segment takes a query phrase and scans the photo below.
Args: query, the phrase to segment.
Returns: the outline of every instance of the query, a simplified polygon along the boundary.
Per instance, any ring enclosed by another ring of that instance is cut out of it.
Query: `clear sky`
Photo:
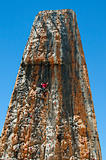
[[[98,130],[102,153],[103,160],[106,160],[106,101],[105,103],[106,97],[106,50],[106,1],[104,0],[98,1],[100,0],[91,0],[87,1],[83,0],[52,0],[54,1],[46,0],[0,0],[0,133],[1,133],[4,123],[7,110],[13,89],[23,53],[26,44],[29,36],[32,24],[37,13],[42,10],[69,9],[73,9],[76,13],[81,37],[84,51],[87,65],[91,88],[94,105],[96,116]]]

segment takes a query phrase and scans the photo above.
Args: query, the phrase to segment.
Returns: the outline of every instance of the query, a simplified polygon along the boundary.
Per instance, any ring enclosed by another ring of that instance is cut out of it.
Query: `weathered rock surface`
[[[79,32],[75,13],[71,10],[59,10],[55,11],[41,11],[36,17],[32,27],[31,33],[24,51],[22,60],[11,99],[1,137],[0,154],[0,159],[7,160],[78,160],[102,160],[100,146],[98,136],[96,121],[91,93],[88,76],[86,64],[83,51]],[[41,82],[48,82],[48,86],[46,90],[46,96],[41,89]]]

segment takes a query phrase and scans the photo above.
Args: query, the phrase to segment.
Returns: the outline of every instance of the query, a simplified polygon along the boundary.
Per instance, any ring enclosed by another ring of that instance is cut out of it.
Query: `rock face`
[[[11,99],[1,137],[0,154],[0,159],[7,160],[78,160],[102,160],[100,146],[98,136],[96,121],[91,93],[88,76],[86,64],[83,51],[79,32],[75,13],[69,9],[64,10],[50,11],[41,11],[36,17],[32,27],[31,33],[24,51],[22,60]],[[41,82],[49,83],[46,89],[41,88]]]

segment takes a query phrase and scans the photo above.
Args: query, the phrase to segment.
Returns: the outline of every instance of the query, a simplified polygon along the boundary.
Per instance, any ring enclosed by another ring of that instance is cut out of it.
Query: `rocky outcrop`
[[[98,136],[96,121],[90,87],[88,77],[87,69],[83,51],[79,32],[75,13],[71,10],[67,9],[66,10],[48,11],[41,11],[36,17],[32,27],[31,33],[24,51],[22,60],[11,99],[1,137],[0,159],[7,160],[11,159],[14,160],[81,160],[102,160],[100,146]],[[44,90],[41,86],[42,82],[48,83],[47,88]]]

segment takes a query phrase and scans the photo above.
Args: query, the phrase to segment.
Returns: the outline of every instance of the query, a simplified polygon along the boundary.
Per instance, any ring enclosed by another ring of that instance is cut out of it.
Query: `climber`
[[[41,84],[41,88],[44,94],[44,96],[46,96],[46,92],[47,90],[46,89],[48,85],[48,81],[47,83],[43,82],[45,83],[42,82]]]

